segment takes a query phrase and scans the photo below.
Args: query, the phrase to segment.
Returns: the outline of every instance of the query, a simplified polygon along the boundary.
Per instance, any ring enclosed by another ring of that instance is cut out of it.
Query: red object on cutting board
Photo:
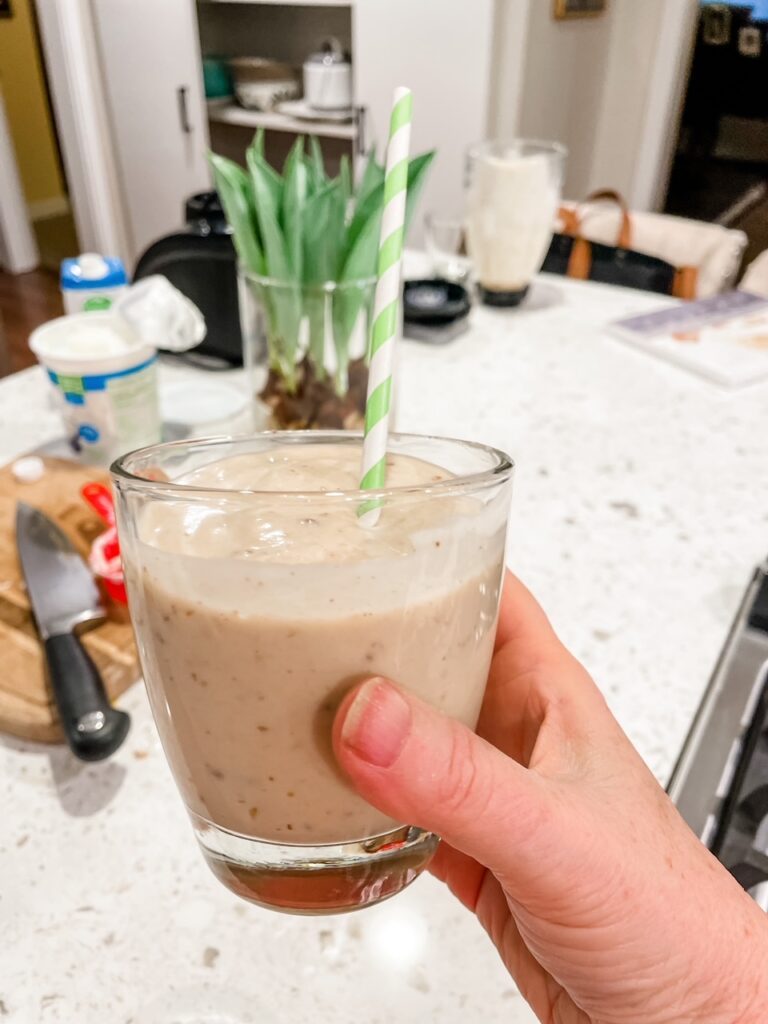
[[[94,540],[89,557],[89,563],[94,574],[100,578],[109,597],[121,604],[127,604],[127,598],[115,520],[114,500],[111,491],[106,485],[94,482],[85,485],[81,490],[81,495],[107,525],[108,529]]]

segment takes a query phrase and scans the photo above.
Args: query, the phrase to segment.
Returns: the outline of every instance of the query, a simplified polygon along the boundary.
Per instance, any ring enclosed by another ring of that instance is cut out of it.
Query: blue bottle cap
[[[117,257],[104,257],[98,254],[88,253],[75,258],[69,258],[62,261],[60,281],[62,289],[71,290],[115,287],[128,284],[128,278],[123,262]]]

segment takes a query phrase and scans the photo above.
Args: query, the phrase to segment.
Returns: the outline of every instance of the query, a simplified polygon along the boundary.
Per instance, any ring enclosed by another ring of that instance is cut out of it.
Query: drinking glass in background
[[[425,217],[426,239],[427,250],[432,262],[433,272],[437,276],[456,283],[465,284],[469,279],[472,265],[467,253],[465,231],[465,223],[462,217],[445,215],[431,211]]]
[[[379,492],[357,490],[363,439],[347,432],[286,432],[158,445],[124,456],[113,465],[120,539],[132,617],[145,678],[160,737],[207,863],[219,879],[238,895],[265,906],[302,913],[338,912],[377,902],[402,890],[426,867],[439,839],[413,824],[393,821],[362,800],[339,769],[330,748],[333,717],[346,692],[363,678],[384,674],[470,727],[476,726],[494,643],[513,467],[504,453],[470,442],[397,434],[388,437],[388,488]],[[373,492],[382,498],[381,518],[375,528],[361,526],[357,510]]]
[[[527,294],[532,278],[542,265],[550,243],[561,198],[566,149],[558,143],[514,139],[487,141],[471,148],[468,153],[467,244],[481,298],[489,305],[511,307],[519,305]]]

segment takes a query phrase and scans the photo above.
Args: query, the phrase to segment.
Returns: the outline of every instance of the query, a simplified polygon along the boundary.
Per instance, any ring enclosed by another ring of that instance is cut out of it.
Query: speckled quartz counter
[[[526,308],[516,313],[475,309],[470,333],[445,348],[405,343],[400,354],[399,428],[453,434],[496,444],[515,455],[517,469],[509,562],[537,593],[566,641],[593,672],[626,730],[662,781],[668,776],[752,566],[768,552],[768,387],[728,393],[620,344],[602,329],[609,320],[658,305],[658,299],[634,292],[541,277]],[[122,701],[135,723],[125,747],[107,764],[84,767],[64,751],[0,739],[0,1017],[4,1024],[238,1024],[425,1021],[521,1024],[533,1020],[479,927],[432,878],[423,878],[397,900],[354,916],[320,919],[282,917],[240,902],[213,879],[198,853],[162,754],[141,686],[135,686]],[[60,433],[41,372],[33,370],[0,382],[0,459],[7,459]]]

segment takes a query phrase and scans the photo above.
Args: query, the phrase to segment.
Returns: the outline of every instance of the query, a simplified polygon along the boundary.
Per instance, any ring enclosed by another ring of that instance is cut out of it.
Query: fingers
[[[557,825],[558,808],[545,779],[528,771],[462,725],[383,679],[372,679],[358,687],[343,701],[334,725],[334,746],[337,758],[361,794],[377,808],[399,820],[415,824],[440,834],[454,847],[500,874],[514,872],[520,881],[528,870],[538,875],[551,851],[556,851],[560,832]]]
[[[494,745],[524,765],[529,764],[542,720],[553,702],[569,706],[569,718],[575,731],[579,731],[579,719],[589,720],[602,700],[598,690],[583,668],[563,646],[535,598],[517,578],[507,572],[501,600],[495,653],[477,731]]]
[[[531,655],[547,651],[554,645],[560,646],[559,641],[545,613],[531,593],[517,577],[507,570],[505,576],[502,592],[496,640],[496,650],[512,642],[523,651]]]

